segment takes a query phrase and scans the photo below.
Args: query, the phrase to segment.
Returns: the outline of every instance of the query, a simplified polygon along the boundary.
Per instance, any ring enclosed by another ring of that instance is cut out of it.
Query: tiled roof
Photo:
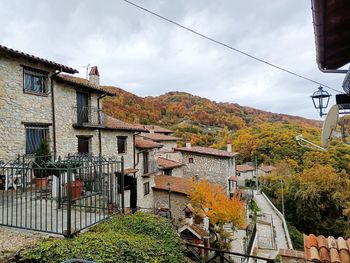
[[[209,232],[208,232],[198,225],[194,224],[190,225],[185,225],[179,229],[179,231],[180,233],[186,230],[188,230],[194,234],[197,238],[201,239],[209,236]]]
[[[173,131],[162,127],[157,125],[145,125],[145,128],[150,131],[152,130],[153,131],[156,133],[173,133]]]
[[[267,173],[271,172],[277,169],[276,168],[276,167],[269,165],[267,166],[260,166],[259,169]]]
[[[350,263],[350,239],[345,240],[341,237],[336,239],[331,236],[327,238],[322,235],[317,237],[312,234],[308,235],[310,236],[304,235],[304,249],[305,259],[309,261],[319,262],[324,263],[334,262],[339,263]]]
[[[56,63],[56,62],[45,59],[16,50],[7,47],[2,45],[0,45],[0,51],[2,51],[14,56],[25,58],[30,60],[33,61],[41,63],[47,66],[53,67],[57,69],[58,70],[62,70],[63,72],[75,74],[73,73],[78,73],[79,72],[75,69],[62,64]]]
[[[110,96],[115,96],[116,94],[111,92],[106,89],[103,88],[103,86],[93,84],[88,80],[83,78],[71,76],[71,75],[64,74],[60,74],[55,77],[55,78],[58,82],[59,81],[75,85],[77,85],[86,89],[94,91],[98,93],[106,94]]]
[[[175,192],[183,194],[188,195],[192,192],[193,188],[193,180],[189,178],[181,178],[183,177],[168,176],[158,175],[154,177],[155,186],[154,184],[153,188],[163,190],[169,191],[168,186],[167,184],[170,183],[170,188],[171,192]]]
[[[110,116],[106,115],[105,114],[104,122],[105,123],[103,123],[106,129],[116,130],[133,131],[137,131],[144,132],[145,130],[141,125],[137,124],[133,124],[127,123],[118,119],[116,119]]]
[[[135,139],[135,146],[140,149],[146,149],[161,148],[162,146],[162,145],[158,143],[151,140],[144,139],[143,137],[137,136]]]
[[[241,165],[237,165],[236,168],[237,171],[244,172],[251,171],[255,171],[255,167],[245,164]]]
[[[216,156],[219,157],[230,158],[238,155],[238,153],[233,152],[229,152],[206,147],[194,146],[190,146],[192,147],[188,147],[176,148],[173,150],[177,151],[186,152],[199,154],[206,155]]]
[[[160,142],[163,141],[177,141],[182,139],[180,138],[168,135],[161,134],[155,133],[149,133],[151,134],[147,134],[143,136],[154,141]]]
[[[165,158],[161,157],[158,157],[157,162],[158,162],[158,166],[164,169],[174,168],[182,166],[183,164],[179,162]]]

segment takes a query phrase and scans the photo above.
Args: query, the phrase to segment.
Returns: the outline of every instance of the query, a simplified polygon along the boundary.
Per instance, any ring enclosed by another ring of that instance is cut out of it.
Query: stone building
[[[236,170],[237,180],[238,186],[245,186],[246,182],[249,180],[255,180],[255,167],[252,166],[247,164],[243,164],[241,165],[237,165]]]
[[[151,132],[147,134],[142,134],[144,137],[150,140],[152,140],[163,145],[161,153],[168,153],[168,152],[172,153],[174,148],[178,147],[177,146],[177,141],[181,140],[181,138],[175,137],[173,136],[160,133],[154,133],[153,131],[149,131]]]
[[[235,159],[238,153],[231,152],[231,144],[228,145],[228,151],[219,150],[206,147],[193,146],[192,147],[190,143],[186,143],[186,147],[179,148],[175,148],[174,151],[181,152],[182,158],[182,162],[184,165],[184,177],[189,178],[196,178],[201,179],[205,178],[210,181],[218,184],[223,185],[228,192],[229,180],[230,176],[235,176],[236,164]]]
[[[263,176],[271,174],[272,172],[276,170],[276,167],[271,165],[267,165],[261,164],[258,168],[258,170],[259,176]]]
[[[44,138],[49,141],[52,153],[56,156],[64,156],[77,153],[89,153],[94,155],[115,156],[124,156],[126,166],[133,166],[133,137],[135,132],[148,132],[142,126],[132,125],[116,120],[104,114],[102,110],[102,98],[106,96],[114,96],[115,94],[106,90],[99,83],[100,74],[97,67],[91,67],[89,80],[61,73],[78,73],[73,68],[4,47],[0,45],[0,130],[0,160],[12,160],[18,155],[33,155]]]
[[[161,174],[164,175],[174,176],[181,177],[183,176],[183,164],[177,161],[162,157],[158,157],[157,159],[158,167],[159,169]]]
[[[137,207],[144,209],[154,209],[154,198],[152,188],[154,184],[154,178],[158,173],[158,169],[156,161],[156,155],[162,145],[156,142],[149,140],[145,139],[141,136],[136,136],[135,144],[136,150],[136,164],[135,166],[137,170],[136,176],[137,186]]]

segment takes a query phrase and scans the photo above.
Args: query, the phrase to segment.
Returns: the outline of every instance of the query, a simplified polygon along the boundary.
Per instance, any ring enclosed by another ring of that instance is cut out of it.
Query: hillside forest
[[[338,139],[334,139],[327,151],[318,151],[303,147],[298,144],[295,137],[300,134],[309,141],[319,144],[322,123],[317,121],[294,116],[272,113],[238,105],[233,103],[219,103],[186,93],[172,92],[156,97],[148,97],[142,98],[118,88],[110,87],[104,87],[117,93],[117,97],[105,98],[103,106],[106,113],[116,118],[130,122],[145,124],[156,124],[172,129],[175,135],[183,139],[180,145],[184,145],[186,141],[190,141],[193,145],[208,146],[225,150],[227,141],[232,141],[233,150],[240,153],[238,163],[250,162],[257,158],[259,164],[272,164],[278,168],[270,177],[260,178],[262,187],[265,192],[280,209],[282,205],[282,187],[284,195],[285,215],[290,226],[302,240],[300,233],[320,235],[350,237],[350,147]],[[344,118],[345,128],[349,126],[349,119]]]

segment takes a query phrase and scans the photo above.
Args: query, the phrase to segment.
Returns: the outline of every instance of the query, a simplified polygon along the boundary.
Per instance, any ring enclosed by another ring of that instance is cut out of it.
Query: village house
[[[259,176],[264,176],[269,175],[274,171],[276,170],[276,167],[271,165],[267,165],[261,164],[258,168],[258,172]]]
[[[158,164],[158,168],[159,168],[162,175],[166,175],[173,176],[182,177],[183,175],[183,164],[177,161],[162,157],[158,157],[157,160]]]
[[[238,186],[247,186],[245,185],[249,182],[247,181],[255,180],[255,167],[252,166],[248,164],[242,164],[236,166],[236,170],[237,182]]]
[[[150,133],[143,134],[141,135],[150,140],[152,140],[158,143],[162,144],[162,153],[168,153],[168,152],[172,153],[174,148],[178,147],[177,146],[177,141],[181,140],[181,138],[176,137],[169,135],[168,135],[161,133],[154,133],[151,129]]]
[[[239,154],[232,151],[231,143],[227,145],[227,151],[219,150],[207,147],[193,146],[192,147],[190,143],[186,143],[186,147],[174,148],[175,152],[180,152],[182,160],[181,161],[184,165],[183,169],[184,177],[187,178],[193,178],[202,179],[206,178],[207,180],[224,186],[227,191],[229,190],[229,178],[235,175],[236,167],[236,162],[235,158]]]

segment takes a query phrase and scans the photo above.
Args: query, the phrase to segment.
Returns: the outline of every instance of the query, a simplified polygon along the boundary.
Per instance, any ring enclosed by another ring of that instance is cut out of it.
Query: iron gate
[[[123,160],[111,159],[89,156],[74,156],[70,155],[64,160],[59,159],[54,161],[49,157],[30,159],[26,157],[20,157],[16,161],[0,165],[0,225],[65,235],[70,236],[97,223],[114,213],[124,210],[124,191]]]

